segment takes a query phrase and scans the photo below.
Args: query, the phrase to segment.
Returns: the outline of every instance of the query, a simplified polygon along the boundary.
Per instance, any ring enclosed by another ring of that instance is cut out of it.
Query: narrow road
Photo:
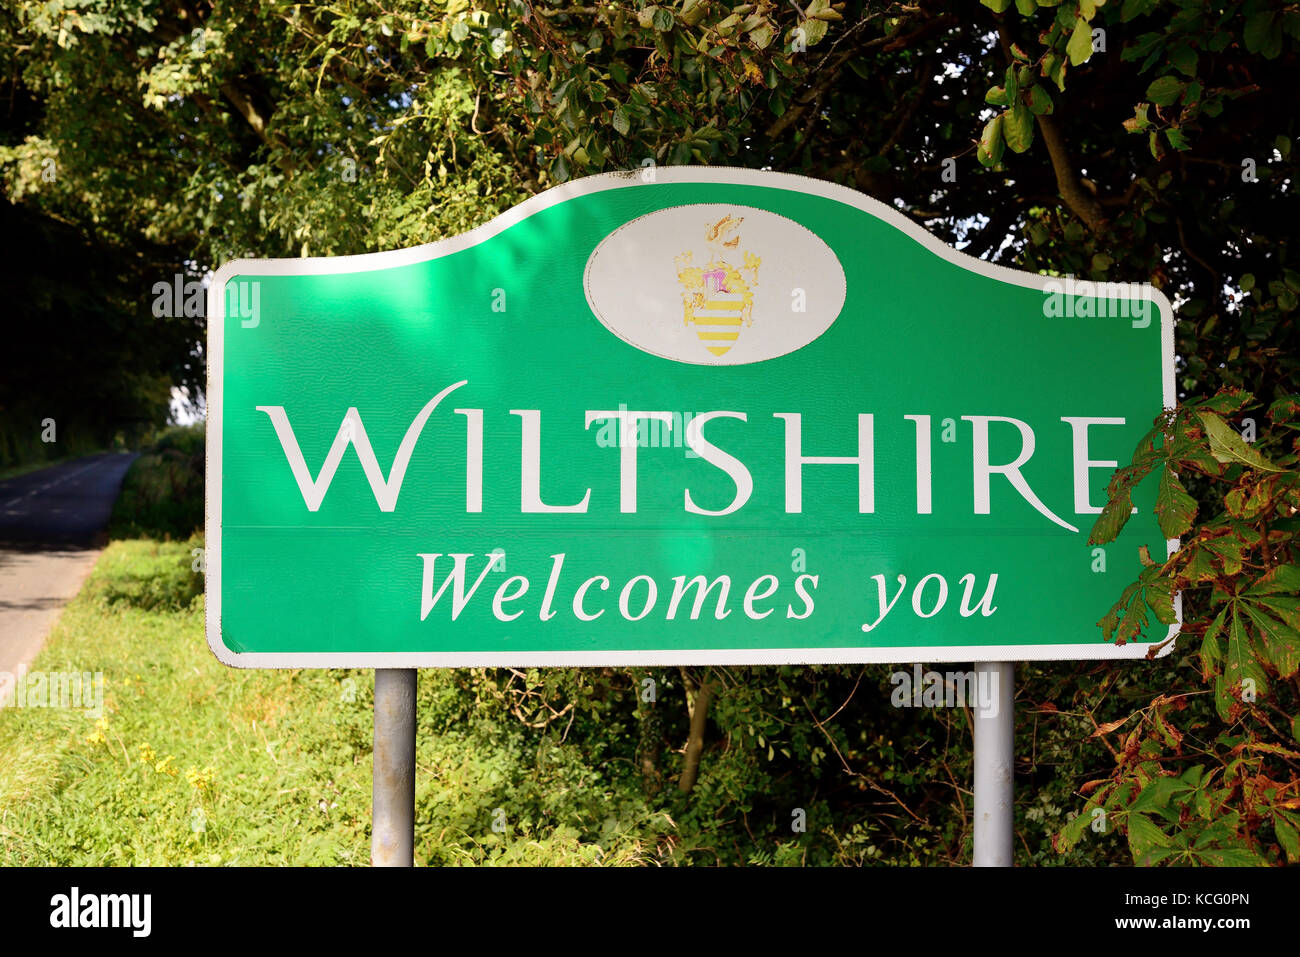
[[[0,700],[7,691],[5,678],[16,674],[19,665],[27,665],[36,655],[64,603],[76,593],[102,550],[102,536],[124,476],[135,455],[106,453],[83,458],[0,482]]]

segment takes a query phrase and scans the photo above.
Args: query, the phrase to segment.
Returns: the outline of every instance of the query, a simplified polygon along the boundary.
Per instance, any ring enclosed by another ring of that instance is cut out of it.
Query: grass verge
[[[368,746],[369,716],[360,702],[340,703],[337,675],[290,672],[231,672],[213,658],[203,639],[201,580],[191,569],[193,542],[116,541],[105,551],[81,593],[67,606],[32,671],[104,673],[104,714],[98,720],[84,710],[10,707],[0,713],[0,861],[7,865],[364,864],[369,797]]]
[[[211,655],[203,635],[201,579],[191,552],[203,542],[198,536],[186,541],[117,540],[107,548],[80,594],[69,603],[31,671],[104,673],[103,717],[74,709],[11,707],[0,710],[0,863],[7,865],[361,865],[369,861],[373,673],[362,671],[244,671],[225,668]],[[421,672],[417,786],[417,863],[631,863],[649,860],[672,822],[635,800],[613,798],[618,789],[581,746],[501,720],[480,699],[497,678],[485,671]]]

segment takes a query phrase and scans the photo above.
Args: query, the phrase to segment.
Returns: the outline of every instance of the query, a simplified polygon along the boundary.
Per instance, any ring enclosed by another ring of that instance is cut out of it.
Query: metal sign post
[[[973,865],[977,867],[1008,867],[1013,865],[1014,816],[1014,662],[977,662],[974,667],[976,687],[988,687],[992,690],[991,700],[974,709],[974,834]]]
[[[415,740],[417,671],[413,669],[375,669],[373,774],[372,865],[378,866],[408,867],[413,865]]]

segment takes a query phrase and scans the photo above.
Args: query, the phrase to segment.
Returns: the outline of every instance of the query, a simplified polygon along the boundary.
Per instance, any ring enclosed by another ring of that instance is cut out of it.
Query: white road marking
[[[30,491],[5,503],[5,509],[9,507],[48,490],[101,464],[101,461],[93,462]]]

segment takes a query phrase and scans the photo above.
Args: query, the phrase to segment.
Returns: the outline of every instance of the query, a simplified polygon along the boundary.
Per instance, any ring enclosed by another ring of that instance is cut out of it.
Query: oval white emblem
[[[602,240],[587,262],[583,283],[591,310],[610,331],[641,351],[679,362],[710,365],[747,364],[783,356],[814,342],[838,317],[846,297],[846,278],[840,262],[827,244],[807,228],[783,216],[748,206],[724,204],[694,204],[661,209],[626,223]]]

